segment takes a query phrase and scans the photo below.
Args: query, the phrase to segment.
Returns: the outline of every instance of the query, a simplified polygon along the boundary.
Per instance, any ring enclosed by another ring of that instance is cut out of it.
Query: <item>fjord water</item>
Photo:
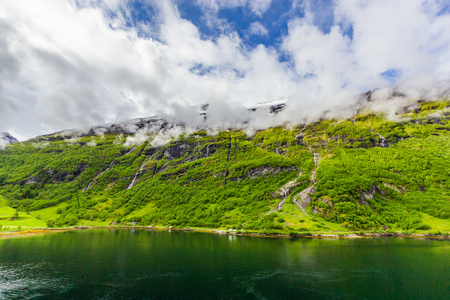
[[[448,299],[450,292],[450,241],[422,240],[394,238],[325,240],[319,239],[280,239],[228,236],[192,232],[104,229],[70,232],[24,238],[0,240],[0,298],[11,299]]]

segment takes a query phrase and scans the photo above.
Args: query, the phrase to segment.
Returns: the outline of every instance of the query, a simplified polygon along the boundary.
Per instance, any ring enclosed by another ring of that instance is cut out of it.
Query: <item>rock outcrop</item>
[[[19,142],[18,140],[7,132],[4,132],[0,133],[0,146],[4,146],[10,144]]]

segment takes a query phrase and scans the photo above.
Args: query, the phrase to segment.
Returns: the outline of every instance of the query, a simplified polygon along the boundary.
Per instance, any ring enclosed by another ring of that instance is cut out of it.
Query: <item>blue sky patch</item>
[[[392,68],[394,69],[389,69],[381,73],[382,78],[388,81],[389,83],[394,84],[400,79],[402,75],[402,71],[399,69],[398,69]]]
[[[198,29],[203,39],[210,39],[214,40],[222,34],[232,31],[236,32],[242,40],[245,47],[251,49],[261,44],[267,47],[274,47],[278,50],[284,36],[288,35],[288,26],[289,22],[297,18],[302,18],[306,16],[305,9],[309,10],[313,15],[313,22],[316,27],[324,33],[329,33],[334,24],[334,10],[336,5],[334,1],[330,0],[322,0],[306,2],[308,4],[294,5],[292,1],[283,0],[273,1],[268,9],[261,15],[254,13],[248,5],[232,7],[223,7],[218,10],[217,15],[207,15],[215,12],[206,11],[194,1],[180,0],[175,2],[181,17],[193,23]],[[127,3],[127,7],[131,13],[130,17],[126,21],[126,25],[131,28],[140,23],[146,23],[157,29],[161,20],[158,16],[158,9],[156,3],[140,0],[133,0]],[[251,24],[255,22],[260,23],[264,28],[264,34],[252,34],[250,31]],[[340,26],[344,34],[351,38],[353,37],[353,27],[350,25],[336,24]],[[209,18],[215,19],[215,24],[208,23]],[[158,40],[156,31],[151,37]],[[138,33],[144,36],[150,33]],[[217,24],[224,25],[219,27]]]

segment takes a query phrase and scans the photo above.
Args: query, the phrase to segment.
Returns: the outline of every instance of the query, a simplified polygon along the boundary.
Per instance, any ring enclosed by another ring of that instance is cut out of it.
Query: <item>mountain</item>
[[[88,136],[108,134],[120,134],[129,135],[139,133],[156,133],[179,127],[184,128],[188,126],[188,125],[182,122],[173,122],[157,116],[151,116],[153,117],[138,118],[122,122],[105,124],[95,126],[82,129],[71,129],[40,136],[30,140],[31,141],[48,141],[61,140],[69,138],[73,138],[83,136]],[[256,104],[246,107],[249,112],[254,112],[258,110],[264,111],[269,115],[275,115],[283,110],[286,105],[285,100],[279,100]],[[199,114],[205,122],[208,118],[208,104],[200,105]],[[195,127],[196,130],[208,129],[208,123],[202,122]]]
[[[450,180],[450,100],[445,99],[438,101],[421,101],[397,111],[395,122],[380,114],[364,111],[350,119],[326,119],[311,123],[269,128],[250,135],[238,128],[217,132],[172,130],[177,126],[158,118],[139,119],[121,124],[110,124],[87,129],[81,134],[58,133],[40,137],[4,148],[0,153],[0,194],[11,208],[21,211],[22,216],[45,221],[48,226],[128,224],[235,229],[252,232],[296,234],[314,232],[350,232],[354,230],[397,231],[450,231]],[[268,111],[274,114],[278,113],[269,104]],[[285,105],[276,103],[281,110]]]
[[[1,133],[0,134],[0,146],[15,143],[19,142],[18,141],[15,137],[11,136],[8,132],[3,132]]]

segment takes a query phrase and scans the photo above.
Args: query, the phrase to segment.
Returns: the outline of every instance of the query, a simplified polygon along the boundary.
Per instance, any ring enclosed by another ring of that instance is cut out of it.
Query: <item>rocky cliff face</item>
[[[7,132],[3,132],[1,133],[0,134],[0,146],[4,146],[5,145],[15,143],[19,141],[14,137],[12,136]]]

